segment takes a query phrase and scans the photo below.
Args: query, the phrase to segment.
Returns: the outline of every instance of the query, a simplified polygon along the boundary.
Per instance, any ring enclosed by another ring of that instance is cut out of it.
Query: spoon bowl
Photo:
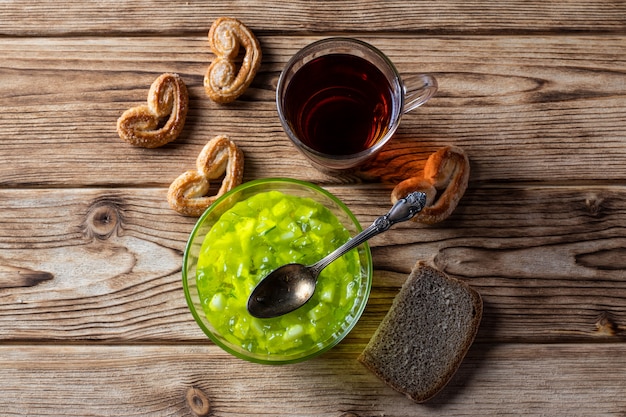
[[[282,266],[270,273],[264,282],[266,284],[257,286],[255,291],[248,301],[248,311],[254,316],[260,318],[269,318],[288,313],[300,307],[311,298],[315,290],[317,279],[317,274],[311,267],[296,263],[290,263]]]

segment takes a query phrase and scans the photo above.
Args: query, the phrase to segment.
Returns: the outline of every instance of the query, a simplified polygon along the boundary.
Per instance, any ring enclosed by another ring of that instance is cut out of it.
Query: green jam
[[[360,283],[361,265],[358,252],[353,250],[329,265],[320,275],[314,295],[306,305],[284,316],[268,319],[255,318],[248,313],[246,305],[251,292],[259,281],[277,267],[289,263],[311,264],[331,252],[350,238],[350,234],[329,209],[309,198],[292,196],[278,191],[269,191],[257,194],[238,203],[222,214],[205,237],[198,260],[196,279],[201,302],[207,318],[217,333],[230,344],[258,356],[293,356],[317,351],[326,346],[330,340],[343,333],[351,324],[358,308],[358,301],[363,296]]]

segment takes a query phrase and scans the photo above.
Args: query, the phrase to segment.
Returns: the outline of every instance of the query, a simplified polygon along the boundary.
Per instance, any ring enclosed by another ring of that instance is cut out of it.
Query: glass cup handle
[[[438,88],[438,83],[434,76],[427,74],[418,74],[406,77],[403,81],[405,100],[403,111],[403,113],[407,113],[423,104],[431,98],[436,92]]]

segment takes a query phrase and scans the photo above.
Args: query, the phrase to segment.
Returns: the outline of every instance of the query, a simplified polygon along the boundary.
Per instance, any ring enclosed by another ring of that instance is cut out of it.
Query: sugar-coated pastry
[[[218,198],[241,183],[243,176],[243,170],[244,160],[242,151],[227,136],[221,135],[210,140],[201,151],[196,161],[196,169],[187,171],[174,180],[169,188],[167,198],[170,206],[180,214],[198,217]],[[221,186],[215,195],[208,196],[211,181],[219,178],[224,176]]]
[[[401,182],[392,190],[391,199],[393,203],[414,191],[421,191],[427,193],[427,203],[423,210],[411,220],[427,224],[434,224],[445,220],[454,210],[457,206],[459,201],[464,194],[468,184],[470,169],[469,159],[463,149],[453,146],[447,146],[430,155],[424,167],[422,176],[413,177]]]
[[[218,103],[227,103],[235,100],[244,93],[253,80],[260,66],[262,54],[259,42],[254,35],[243,23],[236,19],[227,17],[220,17],[212,25],[208,35],[210,48],[216,56],[215,60],[210,64],[204,78],[204,88],[210,99]],[[238,71],[236,61],[240,47],[245,48],[245,54]]]
[[[162,146],[176,139],[183,129],[188,109],[188,92],[185,84],[178,74],[166,73],[159,76],[152,84],[148,93],[147,104],[131,108],[124,112],[117,122],[117,131],[121,139],[135,146],[149,148],[154,148]]]

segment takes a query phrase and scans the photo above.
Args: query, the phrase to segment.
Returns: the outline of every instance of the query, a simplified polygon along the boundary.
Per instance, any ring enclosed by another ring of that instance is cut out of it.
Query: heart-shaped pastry
[[[167,198],[170,206],[180,214],[198,217],[218,198],[242,182],[244,161],[242,152],[228,137],[221,135],[210,140],[201,151],[196,161],[196,170],[187,171],[174,180],[169,188]],[[218,179],[224,176],[221,186],[215,195],[207,196],[210,189],[210,181]]]
[[[117,122],[117,130],[121,139],[135,146],[149,148],[154,148],[162,146],[176,139],[183,129],[188,109],[188,92],[186,86],[180,76],[176,74],[166,73],[159,76],[152,84],[148,95],[147,104],[134,107],[125,111]]]
[[[426,206],[411,220],[427,224],[432,224],[440,222],[447,218],[456,208],[468,185],[470,170],[469,160],[465,152],[460,148],[453,146],[447,146],[430,155],[424,167],[423,175],[407,179],[398,184],[392,191],[391,199],[393,203],[414,191],[426,192],[427,198]]]
[[[204,78],[204,85],[206,93],[210,99],[218,103],[227,103],[235,100],[244,93],[253,80],[260,66],[262,53],[259,43],[253,34],[243,23],[236,19],[227,17],[220,17],[212,25],[208,34],[209,46],[216,56],[215,60],[210,64]],[[245,55],[238,71],[236,61],[240,47],[245,48]]]

